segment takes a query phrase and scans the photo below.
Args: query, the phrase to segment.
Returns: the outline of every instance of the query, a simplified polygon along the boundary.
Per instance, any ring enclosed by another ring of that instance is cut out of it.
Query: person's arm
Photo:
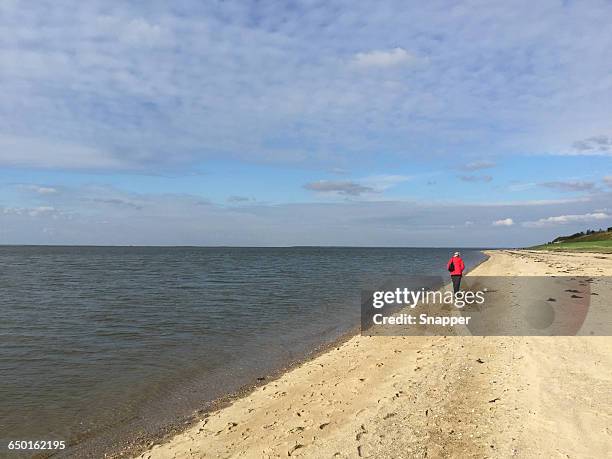
[[[451,257],[447,263],[447,270],[450,270],[450,264],[451,264],[453,260]]]
[[[465,268],[465,266],[463,261],[461,258],[461,265],[460,270],[461,268],[461,272],[462,274]]]

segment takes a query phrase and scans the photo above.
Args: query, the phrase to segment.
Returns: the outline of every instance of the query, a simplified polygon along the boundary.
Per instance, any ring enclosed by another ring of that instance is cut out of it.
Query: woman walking
[[[455,294],[459,291],[463,270],[464,272],[465,267],[464,263],[460,256],[460,252],[457,251],[448,261],[447,268],[450,273],[453,285],[453,290]]]

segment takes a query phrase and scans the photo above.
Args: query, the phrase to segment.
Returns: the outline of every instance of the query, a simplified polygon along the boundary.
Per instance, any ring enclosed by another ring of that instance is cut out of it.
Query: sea
[[[67,447],[54,457],[100,457],[104,454],[115,454],[175,430],[230,395],[257,384],[358,329],[360,312],[360,292],[364,282],[383,281],[388,276],[446,274],[446,263],[455,248],[375,248],[307,247],[269,248],[198,247],[0,246],[0,457],[45,457],[50,451],[29,451],[19,454],[6,448],[10,441],[64,441]],[[486,258],[479,249],[462,249],[462,255],[469,269]]]

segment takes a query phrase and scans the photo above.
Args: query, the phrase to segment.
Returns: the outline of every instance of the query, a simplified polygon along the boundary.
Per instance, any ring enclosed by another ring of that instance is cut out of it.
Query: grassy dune
[[[568,251],[593,252],[612,253],[612,240],[602,240],[596,241],[588,240],[584,241],[580,241],[564,242],[547,244],[531,247],[530,249],[536,250],[559,251]]]
[[[562,236],[557,238],[553,242],[532,247],[529,248],[535,250],[560,251],[595,252],[612,253],[612,232],[609,228],[607,231],[602,231],[592,232],[588,234],[577,234],[570,236]]]

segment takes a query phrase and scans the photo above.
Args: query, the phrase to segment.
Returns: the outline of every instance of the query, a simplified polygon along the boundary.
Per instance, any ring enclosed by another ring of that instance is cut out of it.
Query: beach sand
[[[143,453],[142,458],[235,457],[348,457],[404,458],[423,457],[609,457],[612,446],[612,337],[369,337],[357,335],[335,348],[293,369],[228,406],[209,414],[192,427]],[[501,250],[488,252],[490,259],[472,271],[471,275],[612,275],[612,255]]]

